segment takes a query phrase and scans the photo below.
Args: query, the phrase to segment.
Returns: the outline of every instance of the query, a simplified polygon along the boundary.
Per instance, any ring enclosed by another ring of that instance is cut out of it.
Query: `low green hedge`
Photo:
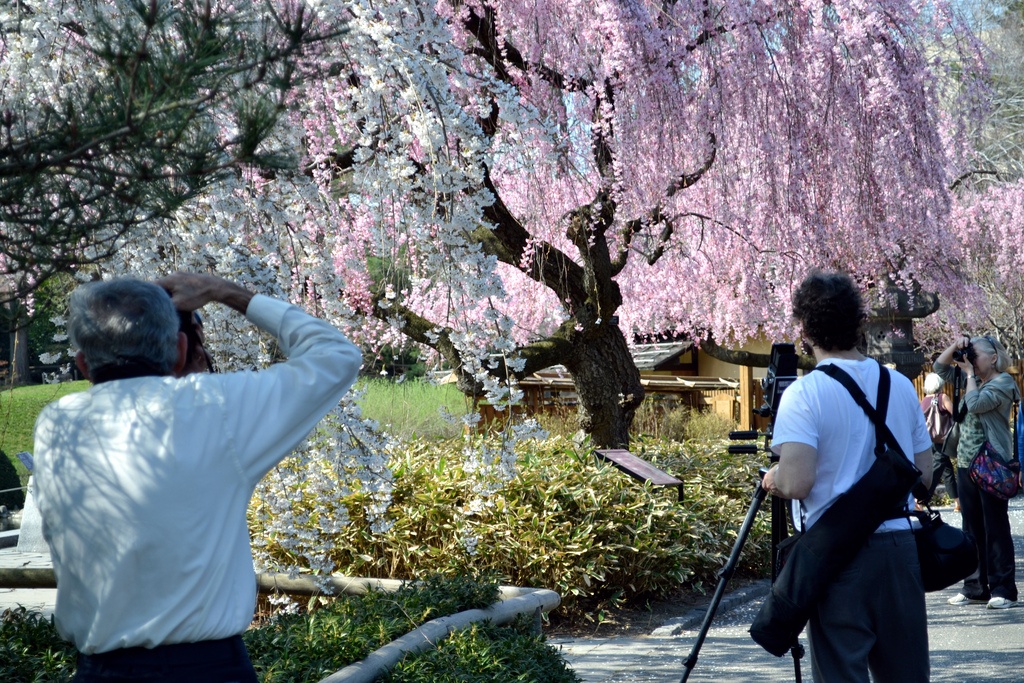
[[[280,614],[259,627],[248,630],[243,636],[261,683],[315,682],[365,657],[373,651],[430,620],[467,610],[486,607],[497,600],[497,582],[471,578],[449,580],[431,577],[393,593],[374,592],[360,596],[344,596],[316,601],[316,608],[301,614]],[[531,683],[580,683],[556,650],[528,631],[528,621],[524,620],[507,627],[476,625],[454,634],[441,644],[441,652],[430,651],[409,656],[390,674],[379,679],[383,682],[404,683],[442,683],[446,681],[525,681]],[[58,637],[50,619],[22,608],[0,614],[0,681],[7,683],[55,683],[68,681],[75,671],[76,651]]]
[[[488,623],[476,624],[451,635],[434,649],[402,661],[382,680],[386,683],[486,683],[504,682],[539,683],[579,683],[580,679],[568,666],[557,650],[547,644],[542,637],[530,634],[526,619],[510,628],[494,626]],[[458,667],[453,667],[452,662],[459,662]]]
[[[75,672],[77,654],[75,648],[59,637],[50,619],[36,612],[20,607],[0,613],[0,681],[7,683],[62,683],[71,679]]]
[[[489,571],[512,585],[549,588],[563,596],[562,616],[590,618],[608,603],[672,595],[681,588],[702,588],[714,582],[731,549],[753,493],[759,461],[755,456],[727,454],[723,443],[710,446],[664,442],[639,443],[632,450],[685,481],[685,498],[680,504],[675,489],[656,488],[640,483],[575,447],[570,440],[556,438],[524,448],[518,455],[517,476],[480,506],[469,509],[474,481],[462,468],[464,441],[416,441],[406,444],[390,463],[395,481],[387,532],[372,533],[363,507],[369,495],[356,490],[342,500],[343,510],[332,510],[319,495],[302,490],[290,491],[293,514],[288,523],[299,525],[296,535],[325,552],[336,573],[352,576],[408,578],[426,573],[454,575]],[[287,544],[270,528],[258,495],[250,511],[255,546],[281,566],[306,566],[302,543]],[[739,572],[764,576],[768,565],[769,519],[759,514],[742,556]],[[346,516],[352,521],[335,533],[324,533],[325,520]]]

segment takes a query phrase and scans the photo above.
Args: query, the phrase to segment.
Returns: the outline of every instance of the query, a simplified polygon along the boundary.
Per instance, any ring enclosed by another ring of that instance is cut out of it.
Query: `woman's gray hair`
[[[84,355],[85,361],[91,371],[110,365],[123,365],[130,362],[149,364],[163,374],[171,374],[177,359],[179,317],[167,292],[155,284],[134,279],[124,278],[86,283],[76,288],[70,296],[68,331],[71,343]]]
[[[944,383],[941,377],[937,373],[931,372],[926,375],[923,385],[925,393],[929,395],[936,394],[942,389]]]
[[[997,372],[1006,372],[1011,365],[1011,361],[1005,349],[1000,342],[993,337],[985,335],[971,338],[971,344],[977,349],[987,353],[995,353],[997,357],[996,368]]]

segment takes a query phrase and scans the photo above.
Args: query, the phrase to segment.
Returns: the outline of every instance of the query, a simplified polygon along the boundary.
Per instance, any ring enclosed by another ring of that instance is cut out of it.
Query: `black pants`
[[[813,678],[818,683],[927,683],[930,671],[925,600],[914,534],[909,531],[873,533],[855,558],[836,578],[813,609],[808,627]]]
[[[957,480],[957,472],[950,458],[942,452],[941,445],[932,445],[933,461],[933,473],[931,485],[929,489],[929,500],[940,482],[945,485],[946,493],[950,498],[955,500],[959,498]]]
[[[978,550],[978,570],[964,581],[963,594],[971,599],[988,599],[992,597],[1000,597],[1016,601],[1018,594],[1015,578],[1015,562],[1013,541],[1008,516],[1008,502],[981,491],[970,479],[967,468],[958,468],[958,480],[963,526],[963,530],[973,536]]]
[[[140,647],[120,649],[93,655],[79,654],[78,669],[72,683],[257,683],[257,678],[240,635],[225,639],[160,646],[150,649]]]

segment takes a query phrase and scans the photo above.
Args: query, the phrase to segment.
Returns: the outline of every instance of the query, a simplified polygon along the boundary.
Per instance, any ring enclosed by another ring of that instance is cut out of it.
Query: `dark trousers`
[[[955,500],[959,498],[958,492],[957,477],[956,469],[951,461],[950,457],[944,454],[941,449],[941,445],[932,445],[933,461],[933,473],[931,485],[928,492],[930,499],[939,483],[944,484],[947,494],[950,498]]]
[[[240,635],[227,639],[167,645],[150,649],[138,647],[120,649],[92,655],[79,654],[77,673],[72,683],[257,683],[257,678]]]
[[[958,468],[958,478],[963,530],[973,536],[978,552],[978,570],[964,581],[963,594],[971,599],[988,599],[992,597],[1002,597],[1016,602],[1018,594],[1015,578],[1015,562],[1013,541],[1008,516],[1008,502],[981,491],[970,479],[967,468]]]
[[[924,591],[914,535],[909,531],[874,533],[851,563],[838,576],[815,607],[808,626],[813,679],[817,683],[928,683],[930,671]]]

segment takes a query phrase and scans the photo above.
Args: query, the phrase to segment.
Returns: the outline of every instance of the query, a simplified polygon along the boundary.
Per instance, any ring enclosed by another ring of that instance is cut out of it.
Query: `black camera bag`
[[[978,564],[978,553],[972,536],[944,522],[939,512],[933,510],[929,507],[927,511],[918,511],[911,513],[921,521],[921,528],[914,531],[925,592],[942,590],[964,579],[974,573]]]

